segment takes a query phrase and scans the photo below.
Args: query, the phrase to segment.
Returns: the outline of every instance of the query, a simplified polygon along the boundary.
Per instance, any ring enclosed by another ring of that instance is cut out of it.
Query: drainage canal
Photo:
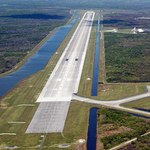
[[[99,15],[98,22],[97,30],[96,37],[96,46],[95,50],[94,63],[93,77],[92,84],[92,92],[91,90],[92,96],[97,96],[98,85],[98,81],[99,67],[99,55],[100,41],[100,17]]]
[[[87,143],[87,150],[96,150],[96,146],[97,136],[97,112],[98,108],[92,108],[90,109],[89,120],[88,134]]]
[[[87,150],[96,150],[97,133],[97,112],[98,108],[92,108],[90,109],[89,120],[88,132],[87,143]],[[94,68],[93,73],[92,88],[91,95],[93,96],[97,96],[98,85],[98,81],[99,67],[99,55],[100,39],[100,17],[99,15],[98,22],[96,37],[96,44],[94,60]]]

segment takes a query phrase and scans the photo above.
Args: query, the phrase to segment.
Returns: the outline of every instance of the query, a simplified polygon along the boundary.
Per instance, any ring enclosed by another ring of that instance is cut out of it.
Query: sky
[[[60,7],[58,6],[73,7],[81,7],[86,8],[86,7],[90,8],[97,7],[102,8],[100,7],[109,8],[138,8],[150,8],[150,0],[0,0],[0,5],[3,4],[7,4],[11,5],[15,4],[15,5],[19,4],[23,4],[23,3],[27,5],[33,4],[36,5],[49,5],[53,6],[54,5]]]

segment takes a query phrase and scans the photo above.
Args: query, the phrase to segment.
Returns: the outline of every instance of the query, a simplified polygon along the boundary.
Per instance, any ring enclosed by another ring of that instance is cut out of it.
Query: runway
[[[70,104],[70,102],[43,102],[42,104],[41,102],[29,126],[26,132],[27,133],[55,133],[62,132],[65,124],[65,122],[67,115]]]
[[[64,51],[52,73],[49,78],[38,99],[37,102],[41,102],[33,118],[26,131],[26,133],[54,133],[63,132],[65,122],[73,94],[78,92],[78,89],[81,77],[83,67],[90,35],[94,18],[95,14],[95,12],[91,11],[89,11],[84,14],[77,28]]]
[[[71,101],[73,93],[77,93],[81,76],[82,71],[84,63],[86,53],[89,40],[93,21],[95,13],[90,11],[85,13],[76,30],[58,62],[51,75],[48,81],[42,91],[37,101],[38,102],[62,101]]]

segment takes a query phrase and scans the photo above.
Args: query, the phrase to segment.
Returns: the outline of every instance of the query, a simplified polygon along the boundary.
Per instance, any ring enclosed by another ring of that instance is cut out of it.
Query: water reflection
[[[46,64],[47,64],[49,60],[61,43],[67,34],[75,23],[78,18],[77,14],[76,16],[75,14],[74,17],[72,21],[68,24],[64,26],[58,28],[57,30],[48,40],[34,55],[30,57],[24,65],[16,71],[7,75],[4,77],[0,77],[0,96],[2,96],[8,92],[11,89],[18,83],[22,80],[26,78],[44,68]]]
[[[92,96],[97,96],[98,85],[98,81],[99,67],[99,54],[100,40],[100,33],[99,35],[100,29],[100,16],[98,19],[98,24],[96,38],[96,46],[95,50],[94,63],[93,77],[92,84]]]

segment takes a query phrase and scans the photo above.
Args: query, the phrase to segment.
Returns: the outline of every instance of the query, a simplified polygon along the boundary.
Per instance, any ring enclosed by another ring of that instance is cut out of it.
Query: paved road
[[[64,51],[54,70],[51,75],[49,79],[41,93],[37,101],[37,102],[64,101],[71,101],[73,93],[77,93],[80,80],[84,62],[88,44],[92,26],[93,21],[95,13],[91,11],[87,11],[84,15],[74,34],[71,39]]]

